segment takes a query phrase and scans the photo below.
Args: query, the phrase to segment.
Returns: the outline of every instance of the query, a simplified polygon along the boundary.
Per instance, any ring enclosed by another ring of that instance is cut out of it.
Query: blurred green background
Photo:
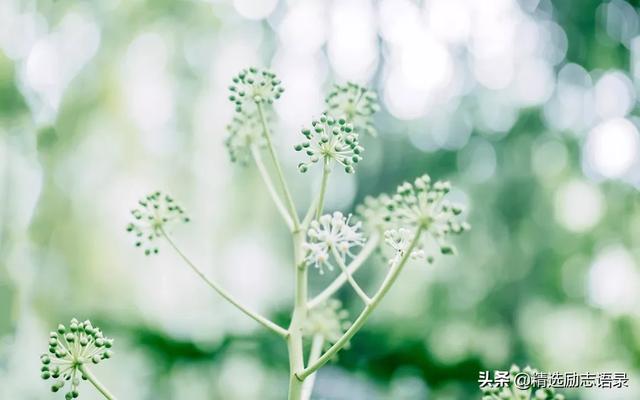
[[[124,229],[137,198],[156,188],[172,193],[187,209],[194,222],[175,231],[176,240],[204,270],[251,305],[286,325],[293,293],[288,237],[254,169],[231,165],[222,142],[233,110],[225,91],[232,75],[247,65],[271,66],[288,90],[276,106],[276,141],[302,211],[319,177],[296,173],[297,155],[290,146],[300,140],[299,128],[322,110],[324,94],[332,82],[355,81],[373,87],[380,95],[383,111],[377,115],[378,138],[365,138],[366,156],[356,176],[332,175],[326,207],[350,212],[367,195],[393,190],[397,184],[423,173],[453,181],[453,196],[467,205],[472,231],[456,242],[460,254],[431,266],[415,265],[408,268],[377,313],[338,360],[319,372],[314,399],[478,399],[478,370],[506,369],[514,362],[551,371],[625,371],[631,376],[628,391],[565,391],[573,399],[640,399],[640,120],[636,116],[640,78],[640,19],[637,2],[581,0],[562,1],[512,0],[348,0],[340,1],[292,0],[91,0],[3,0],[0,4],[0,399],[56,399],[37,373],[49,329],[73,317],[90,318],[117,342],[115,357],[94,372],[122,399],[283,399],[287,388],[286,346],[208,291],[167,247],[149,259],[135,249]],[[372,262],[360,277],[371,288],[384,271],[382,262]],[[339,294],[355,315],[360,304],[346,291]],[[99,398],[87,384],[81,386],[82,399]],[[324,282],[312,273],[314,291]]]

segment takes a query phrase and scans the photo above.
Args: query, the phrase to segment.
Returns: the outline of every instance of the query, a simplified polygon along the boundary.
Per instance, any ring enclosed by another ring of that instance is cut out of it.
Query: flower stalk
[[[247,307],[242,304],[216,282],[210,279],[184,254],[165,231],[162,229],[162,235],[170,245],[191,270],[211,288],[215,291],[222,297],[242,312],[260,324],[282,337],[287,337],[288,331],[273,322],[272,321]]]
[[[379,241],[380,235],[376,232],[374,232],[357,256],[351,262],[346,268],[349,275],[354,275],[365,262],[378,247],[380,243]],[[337,277],[322,291],[308,302],[308,308],[311,309],[315,308],[326,301],[340,289],[347,281],[347,274],[343,273]]]
[[[276,171],[276,175],[282,190],[284,193],[285,201],[287,205],[292,222],[292,231],[299,229],[300,224],[295,206],[287,184],[278,158],[273,145],[271,138],[270,130],[267,123],[264,112],[263,107],[261,103],[256,103],[262,126],[264,136],[266,140],[268,150]]]
[[[314,362],[304,369],[294,374],[301,380],[304,380],[325,364],[336,355],[361,328],[381,301],[385,296],[395,282],[397,278],[409,259],[412,251],[419,242],[423,227],[419,227],[411,243],[397,263],[393,264],[380,287],[369,303],[364,308],[351,326],[338,341],[331,346],[327,351]]]
[[[259,172],[276,207],[276,208],[284,220],[289,230],[293,230],[293,221],[276,190],[269,174],[265,166],[259,151],[256,146],[251,146],[251,150],[252,156]]]
[[[84,376],[107,400],[117,400],[115,396],[111,394],[107,388],[101,383],[85,365],[81,365],[80,370]]]

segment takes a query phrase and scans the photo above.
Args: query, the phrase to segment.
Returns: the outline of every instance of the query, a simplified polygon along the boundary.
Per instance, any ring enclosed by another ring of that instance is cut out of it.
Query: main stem
[[[302,245],[304,238],[304,233],[299,229],[293,233],[294,258],[295,272],[295,291],[294,308],[291,323],[288,330],[289,334],[287,341],[289,357],[290,372],[288,400],[301,400],[303,393],[303,381],[297,377],[296,372],[304,369],[303,336],[303,326],[307,313],[308,284],[307,277],[307,268],[304,262]]]
[[[109,400],[116,400],[116,397],[110,393],[106,387],[91,373],[89,369],[87,369],[83,364],[79,366],[82,373],[105,398]]]

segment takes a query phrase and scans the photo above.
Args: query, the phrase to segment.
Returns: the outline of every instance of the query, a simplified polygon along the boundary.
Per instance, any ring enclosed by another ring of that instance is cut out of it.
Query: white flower
[[[349,257],[353,257],[352,249],[363,245],[365,240],[360,230],[361,226],[360,222],[350,225],[350,214],[347,218],[340,212],[335,212],[332,214],[326,214],[322,216],[317,220],[311,222],[309,230],[307,232],[307,241],[302,245],[306,252],[305,259],[307,263],[315,266],[321,274],[325,273],[322,267],[326,265],[329,270],[333,270],[333,266],[330,261],[330,255],[334,249],[340,257],[343,262]]]
[[[390,264],[395,262],[404,255],[414,236],[414,232],[412,230],[404,228],[399,229],[392,229],[385,231],[384,238],[385,236],[385,241],[395,252],[395,256],[390,260]],[[411,253],[411,258],[416,259],[427,259],[429,263],[433,262],[432,257],[426,257],[425,251],[421,248],[415,248]]]

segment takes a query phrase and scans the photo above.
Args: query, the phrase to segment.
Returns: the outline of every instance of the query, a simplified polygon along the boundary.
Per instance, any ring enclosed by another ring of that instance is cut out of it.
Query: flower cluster
[[[235,104],[235,108],[237,112],[252,112],[255,108],[255,104],[272,104],[274,100],[278,100],[284,91],[280,81],[273,72],[265,70],[260,70],[254,67],[250,67],[241,71],[238,75],[233,78],[233,84],[229,87],[230,93],[229,100]]]
[[[140,207],[131,211],[135,221],[127,225],[126,230],[134,234],[136,238],[135,247],[144,247],[145,255],[158,254],[158,247],[154,244],[155,239],[160,238],[163,234],[164,230],[167,225],[178,221],[185,222],[189,222],[189,218],[185,214],[184,210],[178,205],[174,201],[169,195],[157,191],[148,195],[143,199],[139,201]]]
[[[113,340],[104,337],[100,329],[93,327],[90,321],[79,322],[75,317],[66,328],[62,323],[58,326],[57,330],[50,333],[48,353],[41,355],[41,377],[45,380],[51,379],[56,380],[51,387],[52,392],[57,392],[64,388],[65,384],[69,381],[70,387],[64,398],[68,400],[79,397],[78,387],[81,379],[86,379],[84,371],[84,365],[90,363],[95,364],[112,357],[112,350]]]
[[[564,400],[565,396],[556,392],[554,388],[542,388],[535,390],[530,389],[524,390],[518,388],[515,382],[516,376],[522,372],[532,377],[538,373],[538,371],[528,366],[521,370],[517,365],[513,365],[509,371],[510,381],[508,386],[502,387],[491,386],[482,388],[483,395],[482,400],[492,400],[496,399],[513,400]]]
[[[243,164],[247,163],[251,156],[251,146],[263,147],[267,144],[263,136],[261,122],[258,114],[254,113],[248,113],[240,112],[235,114],[233,118],[226,128],[229,134],[225,141],[225,145],[229,153],[232,162],[239,162]]]
[[[377,96],[373,91],[354,83],[350,82],[343,85],[335,85],[326,97],[326,101],[328,109],[327,114],[337,119],[343,119],[354,126],[354,130],[358,133],[367,133],[371,135],[375,135],[376,131],[371,120],[372,115],[379,110],[379,106],[377,102]]]
[[[384,232],[384,236],[385,242],[395,251],[395,256],[389,261],[392,263],[396,262],[401,257],[402,257],[410,245],[415,233],[412,230],[404,228],[396,229],[390,229]],[[412,251],[410,257],[414,259],[424,259],[426,258],[429,263],[433,263],[433,256],[427,256],[423,248],[418,248]]]
[[[427,237],[431,237],[439,248],[441,254],[447,255],[456,253],[454,247],[446,241],[446,236],[450,234],[460,234],[470,229],[469,224],[459,220],[462,209],[459,205],[451,203],[444,198],[450,190],[450,183],[445,181],[437,181],[433,183],[428,175],[423,175],[411,183],[406,182],[398,187],[396,194],[385,199],[386,207],[390,214],[389,219],[399,226],[414,231],[419,228],[425,232]],[[434,256],[427,256],[427,260],[432,261]],[[422,245],[417,250],[426,251]]]
[[[310,336],[321,335],[327,344],[331,344],[336,342],[350,326],[348,319],[348,312],[342,308],[342,303],[338,300],[334,299],[330,299],[321,305],[310,310],[308,316],[303,327],[304,334]]]
[[[318,269],[320,274],[324,273],[323,267],[326,266],[330,271],[334,268],[330,261],[331,250],[335,250],[343,262],[348,257],[353,257],[352,248],[363,246],[365,239],[360,231],[361,225],[360,221],[354,224],[350,223],[350,216],[345,217],[341,212],[335,212],[332,214],[326,214],[322,216],[317,220],[311,222],[310,227],[307,233],[307,239],[303,247],[306,252],[305,260],[308,265],[313,265]]]
[[[363,224],[366,229],[371,232],[383,232],[394,227],[392,219],[391,213],[387,207],[390,201],[390,197],[384,193],[376,197],[370,196],[365,197],[364,201],[356,207],[356,213],[359,220],[363,221]]]
[[[301,131],[306,140],[294,147],[296,151],[304,151],[311,161],[307,163],[303,162],[298,165],[299,170],[304,173],[312,163],[316,163],[322,159],[325,163],[333,160],[343,166],[347,173],[351,173],[355,172],[354,165],[358,163],[362,158],[363,148],[359,145],[358,134],[354,132],[352,124],[348,123],[342,118],[336,119],[324,113],[319,120],[313,120],[311,129],[305,128]]]

